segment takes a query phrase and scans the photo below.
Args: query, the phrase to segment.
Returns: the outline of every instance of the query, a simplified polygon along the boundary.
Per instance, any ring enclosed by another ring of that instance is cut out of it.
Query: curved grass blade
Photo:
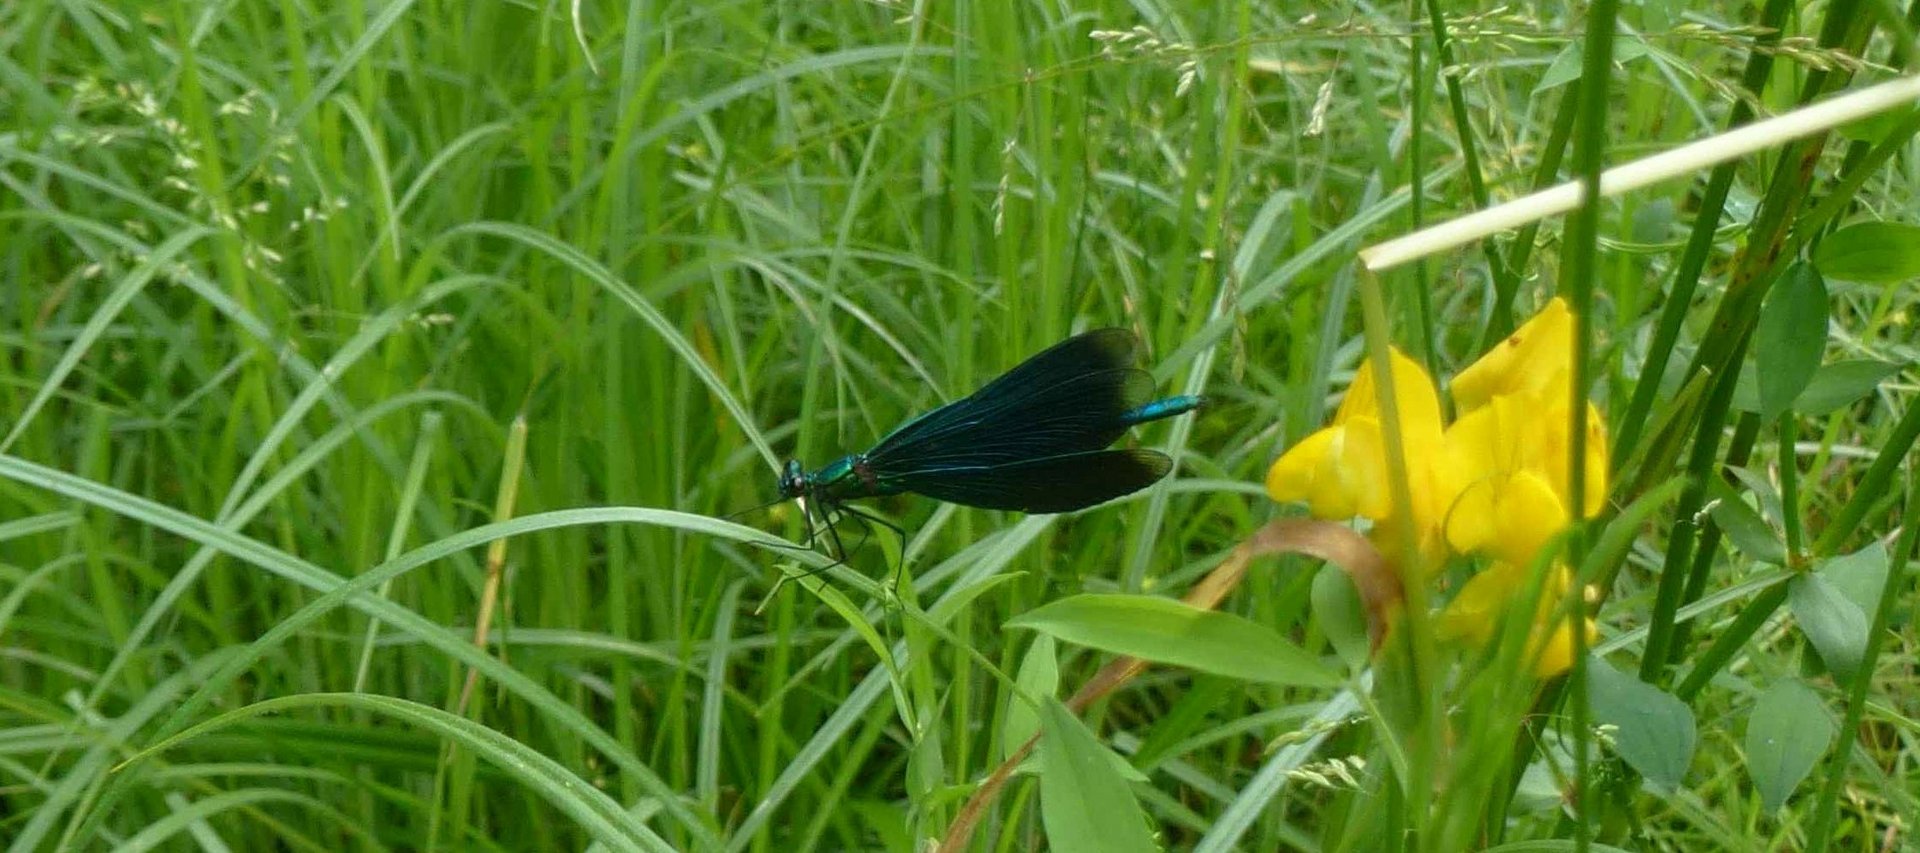
[[[336,705],[384,715],[424,728],[461,744],[497,766],[579,822],[595,838],[616,843],[617,848],[671,852],[674,848],[634,817],[601,790],[538,751],[502,733],[440,709],[392,697],[352,693],[322,693],[280,697],[226,712],[161,740],[136,753],[116,768],[121,769],[200,735],[249,718],[295,709]]]
[[[753,542],[763,541],[763,533],[717,520],[670,511],[619,508],[565,511],[536,515],[466,531],[438,540],[355,578],[352,583],[307,561],[178,510],[84,478],[0,454],[0,477],[61,494],[213,547],[237,559],[324,594],[301,611],[283,621],[201,683],[199,691],[176,707],[159,731],[177,732],[188,718],[243,670],[300,628],[341,603],[348,603],[399,631],[416,637],[458,663],[469,665],[602,754],[662,802],[668,814],[685,826],[702,849],[719,847],[718,839],[666,782],[577,709],[525,675],[475,647],[464,638],[413,611],[371,594],[374,585],[409,569],[501,537],[560,527],[628,522],[661,524]]]

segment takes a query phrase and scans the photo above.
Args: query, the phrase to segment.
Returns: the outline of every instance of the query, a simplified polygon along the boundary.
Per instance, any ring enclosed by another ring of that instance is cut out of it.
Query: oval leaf
[[[1901,364],[1865,359],[1840,361],[1821,366],[1795,402],[1794,410],[1807,415],[1825,415],[1855,402],[1875,390],[1881,381],[1899,371]]]
[[[1310,592],[1311,607],[1317,623],[1327,636],[1335,651],[1347,665],[1357,671],[1365,667],[1370,655],[1370,644],[1365,609],[1359,594],[1350,578],[1336,566],[1329,564],[1321,568],[1314,577]]]
[[[1824,275],[1851,281],[1874,284],[1896,283],[1920,276],[1920,227],[1896,222],[1863,222],[1842,228],[1823,240],[1814,254],[1815,263]]]
[[[1582,69],[1582,52],[1580,43],[1574,42],[1564,49],[1552,60],[1541,79],[1531,93],[1537,95],[1578,79]]]
[[[1725,534],[1729,542],[1740,551],[1755,560],[1780,565],[1786,564],[1786,549],[1781,540],[1756,511],[1736,496],[1718,498],[1712,505],[1710,512],[1712,518]]]
[[[1040,787],[1042,821],[1052,851],[1156,851],[1145,816],[1125,781],[1114,769],[1114,757],[1077,718],[1056,699],[1045,699],[1040,716],[1044,733],[1039,746],[1041,760]]]
[[[1677,698],[1632,676],[1619,672],[1597,656],[1588,658],[1590,703],[1596,721],[1615,726],[1614,750],[1631,766],[1660,791],[1674,791],[1683,779],[1695,748],[1697,733],[1693,712]]]
[[[1758,699],[1749,717],[1744,743],[1748,769],[1767,813],[1777,810],[1811,771],[1830,744],[1835,733],[1835,725],[1818,694],[1798,679],[1783,679],[1767,689]]]
[[[1827,336],[1828,320],[1828,292],[1820,274],[1807,263],[1794,263],[1774,286],[1761,312],[1755,334],[1755,355],[1759,412],[1763,418],[1771,420],[1789,409],[1813,377],[1820,364]]]
[[[1057,696],[1059,677],[1055,638],[1048,634],[1039,634],[1026,653],[1016,676],[1016,682],[1023,693],[1035,699],[1052,698]],[[1020,696],[1009,696],[1009,703],[1002,726],[1003,759],[1011,755],[1040,730],[1039,718],[1035,707]]]
[[[1890,560],[1884,543],[1876,541],[1853,553],[1832,558],[1823,562],[1817,571],[1833,588],[1857,606],[1863,614],[1873,614],[1877,608],[1883,591]]]
[[[1195,608],[1174,600],[1142,595],[1084,594],[1056,601],[1008,621],[1008,627],[1032,628],[1076,644],[1239,679],[1285,685],[1330,686],[1340,683],[1339,677],[1313,657],[1265,627],[1236,615]]]
[[[1793,580],[1789,592],[1789,604],[1797,622],[1829,670],[1842,677],[1850,677],[1862,658],[1868,637],[1869,623],[1865,612],[1821,574],[1805,574]]]

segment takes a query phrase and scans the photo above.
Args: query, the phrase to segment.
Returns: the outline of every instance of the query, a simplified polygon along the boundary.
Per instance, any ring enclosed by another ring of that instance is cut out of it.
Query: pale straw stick
[[[1920,97],[1920,75],[1893,80],[1757,122],[1603,171],[1600,182],[1600,194],[1606,198],[1694,172],[1720,163],[1912,103]],[[1376,273],[1581,206],[1582,187],[1578,181],[1565,183],[1362,249],[1358,254],[1367,269]]]

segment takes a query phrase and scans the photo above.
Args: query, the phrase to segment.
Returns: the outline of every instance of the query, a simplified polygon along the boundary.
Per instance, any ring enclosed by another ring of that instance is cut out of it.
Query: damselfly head
[[[789,460],[785,465],[777,483],[778,492],[783,499],[789,499],[803,496],[806,491],[807,483],[804,469],[798,460]]]

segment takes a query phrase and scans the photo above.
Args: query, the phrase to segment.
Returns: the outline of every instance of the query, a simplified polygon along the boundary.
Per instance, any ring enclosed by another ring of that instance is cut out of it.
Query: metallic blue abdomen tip
[[[1127,412],[1122,415],[1122,421],[1127,424],[1134,425],[1179,415],[1198,409],[1206,402],[1204,397],[1196,395],[1180,395],[1150,402]]]

